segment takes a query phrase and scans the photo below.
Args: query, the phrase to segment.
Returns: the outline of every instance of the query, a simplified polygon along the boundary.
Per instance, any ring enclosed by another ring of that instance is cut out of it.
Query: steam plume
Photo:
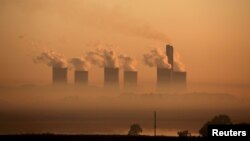
[[[44,63],[48,65],[49,66],[60,68],[64,68],[67,67],[67,62],[65,58],[62,54],[56,53],[55,51],[51,50],[47,51],[45,51],[41,53],[41,54],[34,58],[33,59],[34,63]]]
[[[90,70],[88,69],[92,66],[91,65],[86,59],[82,57],[77,57],[79,58],[73,58],[69,60],[69,63],[70,67],[76,70],[81,71],[85,71]]]
[[[133,58],[124,54],[120,54],[122,55],[119,55],[119,59],[121,67],[126,71],[136,71],[137,62],[136,59]]]
[[[168,68],[169,70],[171,67],[172,66],[168,63],[168,59],[164,51],[159,48],[155,48],[153,49],[148,53],[143,55],[144,59],[144,63],[150,67]]]
[[[185,65],[181,62],[180,58],[180,54],[177,52],[175,52],[174,55],[174,70],[177,71],[184,72],[185,70]]]
[[[92,51],[89,51],[86,55],[87,60],[91,62],[91,63],[100,67],[105,67],[114,68],[119,67],[119,62],[118,57],[115,51],[110,49],[98,48]]]
[[[136,36],[153,40],[156,40],[163,43],[169,42],[168,36],[165,33],[158,31],[150,26],[149,25],[141,26],[142,25],[138,26],[137,26],[133,24],[125,23],[127,24],[121,23],[115,23],[118,25],[114,26],[115,30],[117,27],[117,30],[121,31],[121,32],[126,34],[127,33],[129,35]]]

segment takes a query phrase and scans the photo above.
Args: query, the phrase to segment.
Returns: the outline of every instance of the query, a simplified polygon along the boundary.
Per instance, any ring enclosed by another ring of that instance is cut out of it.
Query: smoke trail
[[[91,62],[91,63],[100,67],[105,67],[114,68],[119,67],[119,62],[118,57],[115,51],[110,49],[98,48],[92,51],[87,52],[86,56],[87,60]]]
[[[133,58],[124,54],[120,54],[122,55],[119,55],[119,59],[120,65],[125,71],[136,71],[137,62],[136,59]]]
[[[168,62],[167,56],[166,55],[164,51],[159,48],[155,48],[153,49],[148,53],[143,55],[144,59],[144,63],[150,67],[168,68],[169,68],[170,70],[171,66]]]
[[[153,40],[156,40],[163,43],[169,43],[169,41],[168,37],[165,33],[158,31],[150,26],[148,25],[142,26],[140,25],[136,26],[135,24],[131,24],[127,23],[126,24],[122,23],[114,23],[117,25],[113,26],[113,29],[117,30],[121,32],[129,35],[136,36]]]
[[[62,54],[56,53],[56,52],[52,50],[47,50],[49,51],[45,51],[41,53],[41,54],[34,58],[33,59],[34,63],[44,63],[48,65],[49,66],[51,66],[59,68],[63,68],[67,67],[67,62],[65,58]]]
[[[180,54],[177,52],[175,52],[174,55],[174,71],[178,71],[183,72],[185,71],[185,65],[181,62],[180,58]]]
[[[82,57],[77,57],[79,58],[72,58],[69,60],[69,64],[70,68],[72,68],[76,70],[78,70],[81,71],[79,70],[85,71],[90,70],[88,69],[92,66],[91,65],[86,59]]]

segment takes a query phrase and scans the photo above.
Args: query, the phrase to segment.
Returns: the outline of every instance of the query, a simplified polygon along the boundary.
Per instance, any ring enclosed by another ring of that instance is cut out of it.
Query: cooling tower
[[[171,68],[173,71],[174,65],[174,51],[173,46],[169,45],[166,45],[166,54],[168,58],[168,63],[171,64],[172,67]]]
[[[53,67],[52,70],[53,71],[52,74],[53,84],[61,84],[59,83],[63,84],[66,84],[67,82],[67,68],[63,68]]]
[[[135,87],[137,84],[137,71],[124,71],[124,87]]]
[[[172,82],[174,87],[176,88],[180,88],[185,89],[186,87],[186,72],[173,72],[172,75]]]
[[[104,70],[104,84],[105,88],[106,86],[119,87],[119,68],[109,68],[105,67]]]
[[[88,84],[88,71],[75,71],[75,76],[74,74],[75,78],[75,84]]]
[[[157,86],[169,87],[171,83],[171,71],[172,73],[171,69],[165,68],[157,68]]]

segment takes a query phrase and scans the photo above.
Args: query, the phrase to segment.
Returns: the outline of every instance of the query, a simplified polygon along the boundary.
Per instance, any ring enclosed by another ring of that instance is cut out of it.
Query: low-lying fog
[[[153,135],[153,111],[157,111],[157,133],[163,135],[176,135],[177,131],[188,129],[192,134],[197,135],[199,130],[203,124],[217,114],[225,114],[229,115],[232,121],[236,123],[245,122],[250,122],[250,115],[249,111],[250,105],[248,96],[242,97],[237,97],[233,95],[224,93],[196,93],[192,92],[180,93],[163,93],[151,92],[151,93],[115,91],[106,90],[98,87],[78,87],[70,86],[27,86],[11,88],[4,87],[0,88],[0,134],[33,133],[54,133],[77,134],[127,134],[131,124],[136,123],[140,124],[143,129],[143,134]]]

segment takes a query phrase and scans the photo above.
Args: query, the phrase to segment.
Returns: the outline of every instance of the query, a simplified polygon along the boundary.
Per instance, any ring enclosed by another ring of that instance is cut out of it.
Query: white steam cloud
[[[152,49],[149,53],[143,55],[144,63],[150,67],[168,68],[169,68],[170,70],[171,66],[168,62],[168,59],[165,53],[162,49],[158,48],[156,48]]]
[[[34,58],[33,59],[34,63],[44,63],[48,65],[49,66],[60,68],[64,68],[67,67],[67,62],[65,56],[56,52],[52,50],[47,50],[49,51],[45,51],[41,53],[41,54]]]
[[[174,55],[174,71],[178,71],[183,72],[185,71],[185,65],[181,62],[180,58],[180,54],[177,52],[175,52]]]
[[[115,68],[119,67],[119,62],[118,57],[115,51],[110,49],[100,48],[98,48],[92,51],[87,52],[86,56],[87,60],[91,62],[91,63],[100,67],[104,67]]]
[[[90,69],[91,65],[86,59],[82,57],[77,57],[79,58],[72,58],[68,61],[70,68],[72,68],[78,71],[88,71]]]
[[[119,57],[120,67],[124,69],[126,71],[136,71],[137,61],[137,60],[127,55],[123,54],[119,55]]]
[[[117,68],[122,68],[126,71],[136,71],[137,64],[138,64],[137,60],[133,58],[130,56],[123,54],[118,55],[115,51],[111,49],[101,48],[97,48],[97,49],[90,51],[86,53],[86,57],[82,57],[72,58],[67,62],[65,57],[64,56],[64,55],[58,53],[52,50],[45,51],[43,52],[39,55],[34,58],[33,59],[34,63],[44,63],[48,65],[49,66],[60,68],[64,68],[68,66],[76,70],[84,70],[86,71],[90,69],[91,65],[96,65],[100,67]],[[172,66],[168,63],[168,59],[164,51],[160,48],[154,48],[148,53],[143,55],[143,60],[145,64],[146,65],[150,67],[168,68],[169,70]],[[185,67],[183,63],[180,61],[180,57],[179,53],[175,52],[174,55],[174,71],[178,71],[182,72],[185,71]]]

